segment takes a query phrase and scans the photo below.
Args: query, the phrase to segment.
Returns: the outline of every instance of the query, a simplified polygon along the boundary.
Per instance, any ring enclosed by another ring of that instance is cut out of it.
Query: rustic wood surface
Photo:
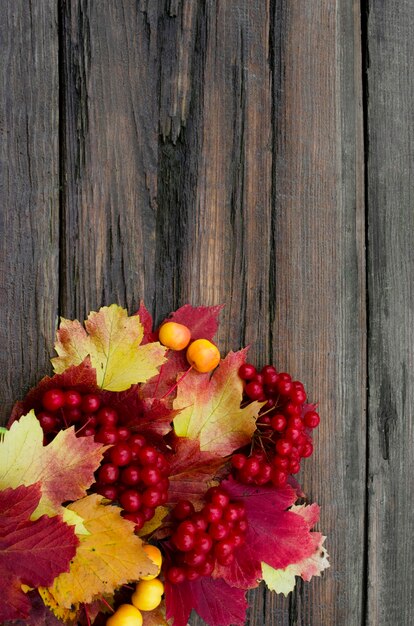
[[[225,302],[219,341],[224,350],[252,343],[251,358],[260,364],[271,361],[304,382],[312,399],[319,400],[322,422],[316,437],[315,453],[300,478],[309,497],[322,505],[320,528],[326,535],[332,565],[323,577],[300,585],[286,600],[261,588],[250,594],[249,626],[408,626],[414,622],[413,517],[411,512],[413,463],[413,327],[412,163],[414,84],[408,65],[413,56],[414,6],[409,0],[361,3],[355,0],[60,0],[2,0],[0,15],[1,94],[0,101],[0,269],[1,407],[4,421],[13,402],[49,370],[57,315],[83,318],[92,309],[116,301],[134,311],[142,298],[158,320],[183,303],[210,304]],[[193,615],[191,626],[204,623]]]

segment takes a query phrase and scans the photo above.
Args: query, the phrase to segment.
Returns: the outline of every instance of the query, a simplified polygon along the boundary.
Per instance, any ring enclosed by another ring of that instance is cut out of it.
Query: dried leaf
[[[33,411],[13,424],[0,443],[0,488],[16,487],[22,484],[29,485],[40,482],[42,490],[42,498],[35,513],[37,517],[45,513],[51,515],[59,513],[62,502],[79,499],[84,496],[88,487],[94,482],[94,471],[98,468],[105,449],[101,444],[95,443],[91,437],[77,438],[73,427],[59,432],[53,441],[48,446],[43,446],[43,431]]]
[[[85,329],[78,320],[72,321],[62,318],[58,332],[55,347],[58,357],[52,359],[55,372],[61,373],[71,365],[77,365],[90,355],[92,366],[96,369],[98,386],[111,391],[122,391],[128,389],[131,385],[148,380],[158,373],[158,369],[165,361],[165,348],[157,342],[141,345],[144,332],[138,315],[129,317],[126,310],[114,304],[108,307],[103,307],[97,312],[91,312],[85,324]]]
[[[98,596],[105,594],[112,594],[116,588],[131,581],[136,581],[143,576],[157,573],[157,568],[147,556],[142,547],[142,542],[133,532],[134,524],[121,517],[119,507],[103,505],[103,498],[97,495],[91,495],[68,506],[72,510],[82,517],[86,528],[90,534],[79,537],[80,542],[76,555],[72,561],[70,571],[57,577],[48,589],[57,605],[68,610],[74,605],[81,603],[89,604]]]
[[[249,442],[256,427],[256,418],[263,403],[253,402],[249,404],[244,408],[240,408],[243,390],[242,382],[238,375],[238,370],[246,358],[246,349],[235,353],[230,353],[220,364],[211,377],[207,374],[203,374],[193,371],[186,376],[179,385],[176,399],[173,404],[174,409],[180,410],[179,414],[174,420],[175,431],[178,436],[187,437],[191,439],[199,439],[201,451],[208,451],[224,457]]]

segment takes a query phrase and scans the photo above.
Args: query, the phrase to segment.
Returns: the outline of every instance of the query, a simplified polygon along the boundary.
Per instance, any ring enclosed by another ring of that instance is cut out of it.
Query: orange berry
[[[159,334],[159,339],[160,343],[172,350],[178,351],[184,349],[189,344],[191,337],[191,332],[187,326],[174,322],[166,322],[160,327]]]
[[[199,372],[204,373],[212,371],[220,363],[220,353],[217,347],[211,342],[205,339],[198,339],[191,343],[186,354],[188,362]]]
[[[110,616],[106,622],[106,626],[142,626],[143,620],[141,612],[134,606],[130,604],[124,604],[119,606],[115,613],[111,616]]]
[[[158,575],[160,571],[162,562],[162,555],[160,550],[155,546],[151,544],[144,544],[143,547],[144,551],[151,560],[158,568],[157,574],[152,575],[142,576],[141,579],[146,581],[155,579]]]

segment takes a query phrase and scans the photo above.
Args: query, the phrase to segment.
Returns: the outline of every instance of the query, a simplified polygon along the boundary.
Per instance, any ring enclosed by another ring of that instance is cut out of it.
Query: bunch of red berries
[[[193,504],[186,500],[179,501],[173,510],[172,514],[176,524],[171,540],[175,550],[172,554],[172,563],[168,568],[165,574],[170,583],[177,584],[187,580],[191,581],[203,576],[209,576],[213,571],[216,563],[226,566],[231,564],[234,558],[234,551],[245,542],[245,537],[248,525],[245,514],[245,506],[239,502],[232,502],[226,490],[220,487],[213,487],[207,491],[205,498],[206,503],[200,512],[195,512]]]
[[[116,410],[109,406],[103,406],[98,394],[82,394],[73,389],[62,389],[54,388],[44,393],[41,399],[43,410],[37,415],[46,437],[52,438],[59,430],[75,425],[77,436],[93,436],[95,441],[112,446],[105,452],[104,460],[96,474],[96,482],[91,488],[112,501],[117,501],[123,510],[123,516],[134,522],[137,531],[153,517],[156,508],[167,501],[169,482],[169,465],[163,454],[149,444],[143,435],[131,432],[130,428],[123,425]]]
[[[319,415],[310,405],[306,404],[306,394],[303,384],[298,381],[293,381],[290,375],[283,372],[279,374],[273,365],[265,365],[259,374],[253,365],[247,363],[240,366],[239,375],[245,382],[244,392],[247,403],[254,400],[267,402],[259,413],[255,438],[256,449],[250,454],[238,453],[232,456],[232,463],[236,479],[245,484],[265,485],[271,483],[276,487],[281,487],[286,484],[289,474],[299,473],[301,459],[311,456],[313,449],[310,431],[317,427],[320,421]]]

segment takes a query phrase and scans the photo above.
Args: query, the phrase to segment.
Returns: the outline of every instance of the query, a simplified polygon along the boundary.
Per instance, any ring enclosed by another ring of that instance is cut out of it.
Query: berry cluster
[[[105,453],[103,462],[96,474],[96,483],[91,487],[96,491],[111,501],[118,501],[124,512],[124,516],[134,522],[137,530],[153,517],[156,507],[167,502],[169,466],[163,454],[148,443],[143,435],[133,432],[122,423],[116,410],[109,406],[103,406],[99,394],[82,394],[73,389],[62,389],[54,388],[45,392],[41,399],[43,410],[37,415],[46,437],[51,438],[60,430],[74,424],[78,436],[93,436],[95,441],[112,446]]]
[[[257,446],[251,454],[236,453],[231,460],[236,479],[245,484],[265,485],[271,483],[276,487],[281,487],[286,484],[289,474],[299,473],[301,459],[311,456],[313,449],[310,431],[318,426],[320,419],[319,414],[306,404],[306,394],[303,384],[298,381],[292,381],[290,374],[277,372],[275,366],[267,365],[258,373],[253,365],[247,363],[240,366],[239,375],[245,382],[244,394],[247,402],[257,400],[266,402],[259,415],[255,440]]]
[[[172,512],[176,525],[171,540],[175,550],[172,555],[173,559],[165,574],[166,578],[173,584],[178,584],[187,580],[191,581],[203,576],[209,576],[213,571],[216,563],[226,566],[231,564],[234,558],[234,550],[245,542],[245,537],[248,524],[245,515],[245,509],[243,504],[239,502],[232,502],[226,490],[220,487],[213,487],[206,492],[206,503],[200,512],[195,512],[193,504],[186,500],[179,501]]]

